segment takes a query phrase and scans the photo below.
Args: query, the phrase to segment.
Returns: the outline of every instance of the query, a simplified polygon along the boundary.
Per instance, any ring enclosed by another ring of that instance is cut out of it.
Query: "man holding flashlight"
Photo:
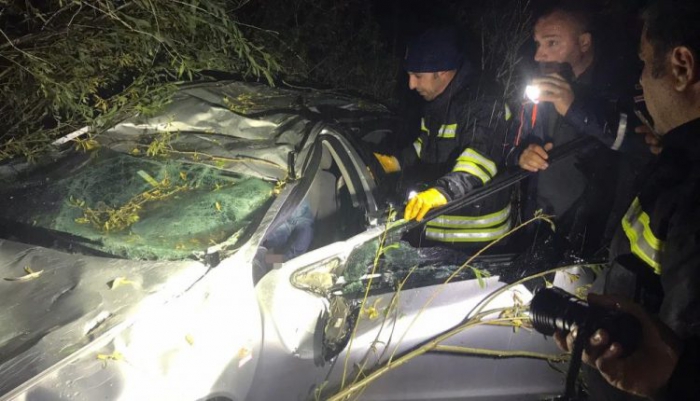
[[[611,342],[607,332],[598,329],[588,340],[582,359],[599,371],[603,379],[615,387],[638,396],[667,401],[697,400],[700,393],[700,29],[696,23],[700,18],[700,4],[695,0],[666,0],[656,2],[646,13],[639,54],[644,66],[640,80],[655,129],[661,135],[663,148],[651,174],[646,177],[645,184],[627,211],[614,238],[610,255],[615,260],[606,278],[605,296],[589,295],[589,302],[610,308],[616,308],[636,316],[642,325],[642,341],[636,350],[626,357],[620,344]],[[625,399],[622,394],[610,395],[610,391],[592,386],[590,399],[601,400]],[[571,350],[576,330],[566,337],[560,334],[556,336],[558,344],[566,350]]]
[[[507,163],[538,174],[531,179],[526,195],[525,214],[530,216],[537,208],[556,217],[558,234],[577,244],[585,240],[589,252],[594,252],[604,243],[608,218],[617,199],[618,204],[617,213],[621,214],[634,191],[631,185],[633,178],[615,181],[620,162],[615,151],[633,144],[625,137],[632,124],[628,123],[630,112],[621,112],[620,98],[632,97],[624,93],[624,88],[634,84],[624,85],[606,60],[597,60],[592,33],[590,13],[577,2],[562,2],[556,6],[542,13],[534,26],[534,37],[537,47],[535,58],[543,75],[532,80],[525,93],[532,101],[523,107],[520,126],[514,140],[514,146],[507,159]],[[583,135],[596,138],[602,146],[594,151],[582,152],[550,168],[548,151]]]
[[[375,155],[386,172],[401,171],[404,180],[428,187],[409,198],[404,214],[404,219],[421,221],[429,211],[444,205],[491,181],[498,172],[503,151],[502,144],[505,138],[507,113],[503,102],[496,98],[484,95],[484,88],[480,87],[479,74],[464,57],[459,48],[455,32],[447,29],[433,29],[422,34],[408,47],[405,59],[405,68],[408,74],[410,89],[415,90],[426,102],[417,137],[411,146],[392,155]],[[421,238],[421,245],[453,244],[462,247],[481,247],[508,232],[511,227],[510,200],[508,191],[501,192],[449,215],[442,215],[428,222]]]

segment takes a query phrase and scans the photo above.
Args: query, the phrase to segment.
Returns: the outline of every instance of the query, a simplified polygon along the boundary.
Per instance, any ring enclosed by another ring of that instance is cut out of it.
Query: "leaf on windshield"
[[[136,284],[134,282],[129,280],[124,277],[117,277],[116,279],[112,280],[109,284],[110,289],[113,290],[121,286],[126,285],[132,285]]]
[[[389,251],[393,249],[399,249],[399,244],[395,243],[395,244],[388,245],[381,248],[380,249],[380,254],[384,254]]]
[[[377,298],[372,306],[369,307],[362,310],[362,316],[365,316],[371,320],[376,320],[379,316],[379,314],[378,305],[381,300],[381,298]]]
[[[572,284],[579,280],[580,278],[580,274],[576,274],[567,272],[565,272],[569,280],[570,284]]]
[[[478,269],[474,267],[470,266],[469,266],[475,275],[479,286],[483,289],[486,285],[484,278],[487,278],[491,276],[491,273],[485,270]]]
[[[27,274],[23,276],[19,277],[7,277],[3,279],[7,281],[18,282],[25,282],[39,277],[43,272],[43,270],[37,271],[36,272],[32,270],[29,266],[25,266],[24,270]]]
[[[96,358],[99,360],[103,361],[103,366],[106,366],[107,362],[111,360],[114,361],[120,361],[124,359],[124,355],[117,351],[115,351],[111,354],[97,354]]]

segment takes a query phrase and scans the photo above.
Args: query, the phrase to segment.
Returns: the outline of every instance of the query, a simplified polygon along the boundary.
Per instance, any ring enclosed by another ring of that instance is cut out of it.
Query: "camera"
[[[539,70],[540,76],[546,76],[552,74],[558,74],[565,80],[570,83],[574,80],[574,75],[572,67],[570,63],[547,62],[539,63]],[[525,89],[525,97],[534,103],[538,104],[541,94],[541,89],[536,85],[527,85]]]
[[[530,317],[534,328],[542,334],[551,336],[558,330],[567,333],[571,331],[574,325],[578,326],[579,335],[591,335],[598,329],[603,329],[608,333],[610,343],[619,343],[622,347],[623,357],[632,354],[640,344],[642,337],[642,329],[641,324],[636,317],[622,311],[604,308],[592,305],[559,288],[540,288],[535,294],[530,304]]]

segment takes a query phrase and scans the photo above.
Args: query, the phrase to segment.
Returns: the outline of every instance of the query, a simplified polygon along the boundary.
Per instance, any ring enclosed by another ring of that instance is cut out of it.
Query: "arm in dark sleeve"
[[[700,392],[700,338],[697,337],[685,340],[683,345],[683,349],[678,362],[668,383],[658,396],[653,397],[654,401],[668,401],[695,400]]]
[[[661,279],[664,291],[664,298],[659,316],[683,341],[684,346],[680,359],[664,393],[665,400],[687,400],[696,399],[700,393],[700,210],[695,206],[697,200],[688,199],[680,209],[685,209],[685,213],[676,213],[672,218],[661,262],[663,267]]]
[[[466,123],[460,124],[459,137],[458,137],[460,153],[455,161],[451,171],[436,181],[434,187],[439,191],[450,201],[463,196],[475,188],[485,185],[495,177],[503,160],[503,145],[506,139],[505,108],[502,102],[493,100],[481,102],[476,112],[471,113],[467,112],[460,118]]]
[[[634,128],[631,123],[631,116],[627,113],[620,111],[617,106],[617,102],[602,98],[598,98],[593,96],[577,95],[570,107],[564,118],[570,124],[579,132],[595,138],[606,146],[614,150],[620,150],[628,134],[631,135]]]

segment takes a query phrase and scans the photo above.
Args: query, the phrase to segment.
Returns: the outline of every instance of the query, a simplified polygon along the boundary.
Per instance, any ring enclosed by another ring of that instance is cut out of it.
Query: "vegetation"
[[[0,138],[0,160],[21,154],[31,159],[57,137],[87,125],[97,133],[114,122],[134,112],[147,114],[168,103],[178,81],[197,79],[206,70],[230,71],[244,76],[263,77],[271,84],[280,67],[275,57],[245,37],[235,14],[247,1],[209,0],[52,0],[40,1],[0,0],[0,112],[3,116]]]
[[[341,382],[338,388],[328,388],[328,382],[319,385],[314,394],[315,399],[326,399],[330,401],[343,401],[360,399],[367,387],[379,377],[428,352],[440,352],[492,358],[526,358],[544,360],[555,369],[561,371],[555,364],[568,362],[569,354],[547,354],[525,351],[509,351],[446,345],[446,341],[468,329],[484,325],[494,325],[510,327],[515,331],[532,328],[529,315],[529,304],[525,304],[514,290],[520,285],[535,280],[543,279],[546,287],[553,286],[546,278],[558,272],[566,274],[572,283],[576,283],[581,277],[568,272],[571,266],[560,267],[530,275],[514,282],[495,289],[468,312],[460,324],[432,338],[428,338],[416,346],[402,353],[397,353],[406,335],[420,316],[460,272],[466,269],[472,270],[480,287],[484,288],[486,284],[482,279],[490,275],[487,271],[477,269],[470,265],[479,255],[509,236],[525,227],[538,221],[554,224],[549,216],[537,213],[533,218],[517,226],[473,255],[449,276],[430,296],[395,343],[385,343],[378,340],[383,329],[395,325],[401,314],[398,301],[408,276],[398,286],[388,306],[382,310],[377,309],[377,300],[371,306],[368,302],[372,278],[370,278],[360,304],[360,313],[353,329],[346,351]],[[361,319],[375,320],[381,316],[382,320],[375,342],[355,366],[354,372],[350,374],[349,365],[350,353]],[[379,260],[385,252],[395,246],[386,244],[386,230],[380,239],[370,277],[374,277],[378,270]],[[513,301],[512,307],[488,308],[494,300],[508,293],[512,293]],[[584,300],[591,285],[579,285],[575,294]],[[588,264],[578,266],[591,270],[597,274],[601,272],[599,265]],[[390,222],[394,219],[395,211],[390,211]],[[370,356],[374,356],[375,363],[370,362]]]

